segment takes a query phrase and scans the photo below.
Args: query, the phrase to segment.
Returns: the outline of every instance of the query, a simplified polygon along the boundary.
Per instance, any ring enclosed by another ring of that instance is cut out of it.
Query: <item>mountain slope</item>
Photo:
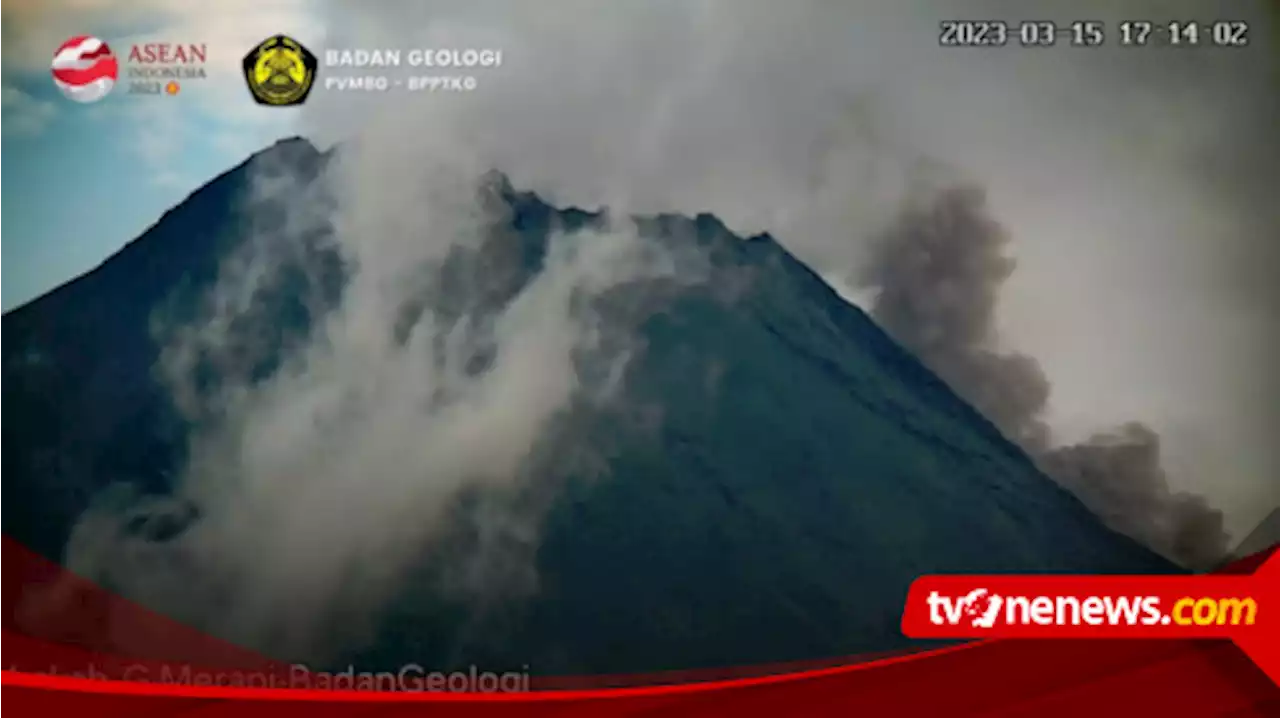
[[[1280,509],[1276,509],[1266,516],[1245,538],[1241,540],[1232,553],[1232,560],[1240,560],[1269,549],[1280,543]]]
[[[4,315],[4,408],[12,419],[3,426],[5,488],[4,531],[49,558],[59,558],[71,522],[83,510],[94,490],[118,478],[144,482],[150,488],[161,488],[181,446],[182,430],[152,372],[159,348],[152,336],[153,319],[179,296],[188,297],[215,278],[219,265],[245,224],[240,208],[251,174],[264,167],[288,167],[291,173],[314,177],[324,160],[308,142],[293,140],[280,143],[213,180],[163,216],[152,228],[102,263],[99,267]]]
[[[590,437],[604,466],[559,468],[556,479],[514,499],[537,505],[536,592],[485,604],[439,594],[436,561],[428,554],[381,618],[376,640],[344,654],[358,665],[530,665],[539,673],[634,671],[813,658],[904,646],[898,626],[907,585],[919,573],[944,571],[1159,572],[1174,570],[1165,560],[1106,528],[934,375],[767,235],[741,240],[711,216],[639,219],[642,235],[675,248],[695,248],[710,260],[708,282],[670,290],[657,310],[640,315],[645,349],[627,372],[627,412],[587,412],[576,430]],[[73,522],[101,487],[123,478],[162,493],[185,450],[185,426],[152,375],[159,348],[149,329],[156,313],[180,305],[214,276],[218,261],[244,232],[237,208],[255,167],[283,166],[306,178],[320,171],[326,158],[301,140],[276,145],[206,186],[101,267],[4,317],[4,368],[6,533],[47,555],[58,557]],[[522,264],[515,285],[538,271],[551,229],[601,223],[601,215],[556,208],[502,184],[498,190]],[[442,548],[483,540],[461,528]]]

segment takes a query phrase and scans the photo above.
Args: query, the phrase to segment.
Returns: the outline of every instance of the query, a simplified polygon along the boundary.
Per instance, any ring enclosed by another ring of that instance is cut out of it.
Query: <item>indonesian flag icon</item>
[[[56,50],[52,63],[52,74],[56,85],[65,96],[74,101],[85,103],[95,102],[106,96],[115,85],[119,71],[117,59],[106,43],[93,36],[76,36],[66,41]]]

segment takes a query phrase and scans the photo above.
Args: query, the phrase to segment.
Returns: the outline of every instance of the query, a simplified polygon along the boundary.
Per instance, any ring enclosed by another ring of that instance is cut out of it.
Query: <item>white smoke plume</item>
[[[459,502],[469,490],[500,495],[530,489],[531,467],[548,440],[570,450],[559,424],[578,404],[601,404],[617,395],[630,356],[641,347],[622,316],[601,317],[597,302],[614,290],[654,280],[699,281],[697,265],[637,236],[628,219],[596,229],[552,234],[540,270],[520,285],[520,239],[496,229],[509,220],[496,183],[462,149],[421,148],[408,158],[389,145],[357,142],[347,147],[317,181],[305,184],[280,167],[257,167],[248,243],[228,259],[196,318],[159,330],[168,343],[159,370],[196,430],[174,499],[139,501],[127,494],[110,495],[80,522],[68,551],[71,568],[215,633],[285,655],[319,656],[363,639],[404,572],[453,527]],[[480,505],[468,519],[482,535],[473,553],[450,557],[445,589],[522,591],[536,578],[505,547],[535,542],[537,517],[503,507],[498,499]],[[272,294],[283,287],[314,310],[311,330],[291,337]],[[325,309],[326,274],[316,242],[339,255],[347,277],[333,307]],[[397,184],[366,181],[386,171],[397,171]],[[263,364],[282,345],[284,356]]]

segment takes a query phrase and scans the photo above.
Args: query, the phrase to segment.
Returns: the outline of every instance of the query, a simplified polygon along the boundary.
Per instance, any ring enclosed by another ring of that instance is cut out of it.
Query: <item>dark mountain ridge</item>
[[[661,309],[638,316],[646,348],[626,378],[629,405],[660,407],[660,418],[642,430],[624,415],[598,415],[585,422],[608,464],[601,478],[586,480],[569,470],[542,499],[534,594],[483,610],[435,593],[429,569],[411,576],[381,619],[377,640],[345,653],[361,665],[437,664],[528,665],[543,673],[653,670],[815,658],[906,646],[898,626],[907,585],[927,572],[1172,572],[1172,564],[1104,526],[974,409],[767,234],[742,239],[705,213],[694,218],[666,215],[635,220],[642,236],[706,257],[710,280],[698,287],[665,290]],[[4,316],[4,368],[6,533],[48,557],[59,558],[75,521],[105,485],[123,480],[163,495],[183,460],[189,428],[154,374],[161,347],[155,331],[157,314],[182,312],[213,279],[244,231],[243,200],[255,171],[284,169],[305,180],[321,173],[329,157],[297,138],[278,143],[207,184],[101,266]],[[510,222],[497,241],[519,254],[519,266],[488,301],[500,303],[540,268],[550,232],[604,222],[603,213],[553,207],[498,178],[494,194]]]

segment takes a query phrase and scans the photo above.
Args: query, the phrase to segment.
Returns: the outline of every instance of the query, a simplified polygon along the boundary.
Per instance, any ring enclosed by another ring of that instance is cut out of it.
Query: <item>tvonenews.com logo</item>
[[[1018,595],[1004,596],[984,588],[977,588],[961,596],[945,595],[935,590],[927,594],[929,621],[934,625],[966,625],[981,629],[992,629],[1000,622],[1007,625],[1120,626],[1253,626],[1256,621],[1258,606],[1254,597],[1183,596],[1173,602],[1171,610],[1165,612],[1161,596],[1065,595]]]
[[[1280,621],[1274,607],[1280,604],[1280,552],[1275,552],[1251,574],[1229,573],[1205,575],[930,575],[917,578],[908,590],[901,626],[906,637],[923,639],[1114,638],[1144,639],[1229,639],[1272,677],[1280,681],[1280,653],[1274,637],[1280,634]]]
[[[1086,575],[937,575],[919,577],[908,592],[902,623],[903,634],[916,638],[1229,638],[1241,645],[1263,640],[1278,628],[1272,605],[1280,604],[1275,579],[1280,572],[1280,561],[1271,561],[1254,575],[1194,575],[1110,576]]]

